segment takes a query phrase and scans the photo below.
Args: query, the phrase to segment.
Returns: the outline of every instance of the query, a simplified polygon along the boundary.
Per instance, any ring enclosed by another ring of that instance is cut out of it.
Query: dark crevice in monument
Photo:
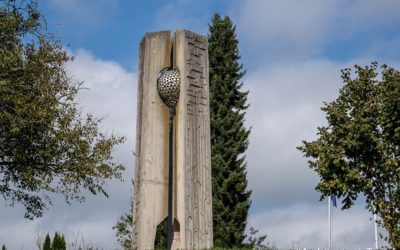
[[[174,235],[174,241],[179,240],[180,238],[180,224],[177,219],[174,219],[173,227]]]
[[[159,250],[164,249],[166,249],[167,243],[167,218],[166,218],[157,226],[156,231],[155,239],[154,243],[155,249]]]
[[[166,249],[167,243],[167,217],[157,226],[154,244],[156,250]],[[180,241],[180,224],[178,220],[174,219],[173,225],[174,237],[174,242],[176,241]]]
[[[170,56],[170,67],[171,69],[175,69],[174,58],[175,60],[174,42],[173,43],[174,39],[174,35],[171,40],[172,42],[171,41]]]

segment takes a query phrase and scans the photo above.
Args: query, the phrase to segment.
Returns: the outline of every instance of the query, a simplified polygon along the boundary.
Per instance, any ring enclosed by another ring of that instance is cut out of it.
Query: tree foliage
[[[268,247],[264,245],[264,241],[266,240],[267,236],[268,235],[258,235],[259,231],[260,230],[255,229],[252,227],[250,227],[249,231],[249,235],[247,236],[247,240],[248,242],[244,245],[246,246],[250,249],[264,249]]]
[[[43,246],[43,250],[51,250],[51,239],[48,233],[45,238],[45,240]]]
[[[64,237],[62,234],[55,232],[53,239],[53,241],[51,241],[51,238],[49,234],[46,235],[45,240],[43,244],[43,250],[66,250],[66,242]]]
[[[251,194],[247,187],[246,164],[244,154],[248,146],[248,137],[251,131],[244,126],[245,118],[245,111],[248,107],[247,100],[248,92],[241,91],[243,84],[238,81],[246,74],[239,62],[240,57],[238,49],[238,39],[236,38],[235,27],[229,17],[221,18],[219,14],[215,14],[209,27],[209,40],[210,92],[211,135],[212,171],[213,211],[214,245],[222,247],[241,246],[244,239],[248,212],[251,202],[250,198]]]
[[[51,202],[52,198],[51,194],[62,194],[68,203],[73,200],[83,201],[85,197],[81,190],[85,189],[94,194],[100,193],[107,195],[103,186],[106,179],[119,178],[123,167],[112,163],[111,151],[114,145],[122,142],[124,138],[103,135],[97,128],[101,120],[89,115],[82,115],[77,104],[74,100],[80,89],[81,83],[74,81],[64,69],[64,64],[71,59],[59,42],[47,30],[43,17],[39,11],[36,2],[20,0],[0,1],[0,192],[8,204],[22,203],[26,209],[25,217],[32,218],[42,216],[44,210]]]
[[[363,67],[355,65],[355,75],[350,68],[342,70],[342,78],[345,85],[340,89],[338,98],[332,102],[323,104],[322,110],[326,113],[327,126],[318,127],[318,139],[310,142],[303,141],[303,145],[299,149],[308,157],[314,158],[308,164],[320,175],[320,181],[315,189],[322,193],[321,199],[332,194],[343,198],[342,209],[350,208],[361,193],[366,197],[367,208],[373,213],[379,215],[382,224],[389,233],[388,240],[394,249],[400,249],[400,111],[400,72],[383,64],[381,75],[377,71],[377,63],[375,62],[368,66]]]
[[[113,230],[116,230],[116,236],[117,240],[120,244],[123,249],[131,249],[133,244],[132,239],[132,235],[133,215],[133,204],[131,201],[130,212],[122,215],[118,218],[117,223],[113,226]]]
[[[157,226],[156,230],[155,241],[154,245],[156,250],[162,250],[167,248],[168,242],[167,233],[168,235],[167,228],[167,218],[166,218]]]
[[[54,250],[66,250],[66,244],[65,239],[63,235],[56,232],[55,233],[51,246],[51,249]]]

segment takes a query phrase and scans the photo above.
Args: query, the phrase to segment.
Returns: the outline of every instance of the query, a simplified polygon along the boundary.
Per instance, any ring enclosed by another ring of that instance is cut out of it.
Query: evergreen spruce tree
[[[240,57],[238,47],[238,40],[235,33],[235,27],[229,17],[221,18],[220,14],[215,14],[209,27],[209,42],[210,90],[211,132],[213,207],[214,245],[220,247],[240,247],[243,243],[248,213],[251,202],[250,198],[251,192],[247,187],[247,180],[246,163],[244,154],[248,146],[248,137],[251,131],[244,126],[245,118],[245,112],[248,107],[247,100],[248,92],[243,91],[240,80],[245,74],[242,65],[239,61]]]
[[[66,250],[66,243],[63,235],[56,232],[54,236],[53,241],[51,247],[52,250]]]
[[[45,238],[45,241],[43,246],[43,250],[51,250],[51,240],[49,234],[47,234]]]
[[[59,236],[57,232],[56,231],[52,242],[51,247],[52,250],[57,249],[58,249],[59,243]]]
[[[62,235],[61,238],[61,243],[60,241],[61,244],[60,245],[62,250],[66,250],[66,243],[64,235]]]

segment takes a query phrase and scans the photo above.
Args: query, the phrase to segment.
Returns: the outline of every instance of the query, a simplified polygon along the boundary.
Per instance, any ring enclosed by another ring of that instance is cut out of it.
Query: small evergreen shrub
[[[43,247],[43,250],[66,250],[66,244],[65,239],[63,235],[56,232],[54,236],[53,241],[51,241],[49,234],[46,235],[45,240]]]
[[[47,234],[45,238],[45,241],[43,246],[43,250],[51,250],[51,240],[49,234]]]
[[[56,232],[53,239],[51,250],[66,250],[66,243],[63,235],[59,234]]]

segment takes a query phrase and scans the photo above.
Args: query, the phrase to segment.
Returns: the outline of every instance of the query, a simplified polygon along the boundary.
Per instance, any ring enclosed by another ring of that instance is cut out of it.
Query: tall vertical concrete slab
[[[171,43],[170,31],[147,33],[143,39],[140,48],[140,57],[138,91],[137,129],[136,150],[136,162],[134,192],[134,204],[133,245],[134,249],[153,249],[154,245],[156,226],[166,218],[167,214],[168,170],[168,110],[159,97],[156,86],[158,73],[164,68],[170,66],[180,71],[181,79],[180,95],[174,120],[174,195],[173,208],[175,219],[173,249],[205,249],[213,246],[211,170],[210,125],[209,102],[208,67],[208,46],[206,37],[184,30],[177,30]]]
[[[174,63],[181,73],[181,91],[180,100],[177,107],[176,126],[177,190],[177,215],[180,223],[181,233],[180,231],[181,247],[185,249],[202,248],[210,248],[213,244],[212,211],[211,178],[210,118],[209,108],[208,57],[208,43],[207,38],[186,30],[179,30],[175,32],[174,45]]]
[[[141,42],[139,56],[139,69],[137,111],[136,146],[135,174],[134,183],[134,216],[133,233],[132,237],[135,244],[135,249],[153,249],[156,229],[157,225],[161,223],[167,215],[168,157],[168,110],[159,97],[156,86],[157,78],[160,70],[170,65],[171,35],[169,31],[163,32],[147,33]]]

